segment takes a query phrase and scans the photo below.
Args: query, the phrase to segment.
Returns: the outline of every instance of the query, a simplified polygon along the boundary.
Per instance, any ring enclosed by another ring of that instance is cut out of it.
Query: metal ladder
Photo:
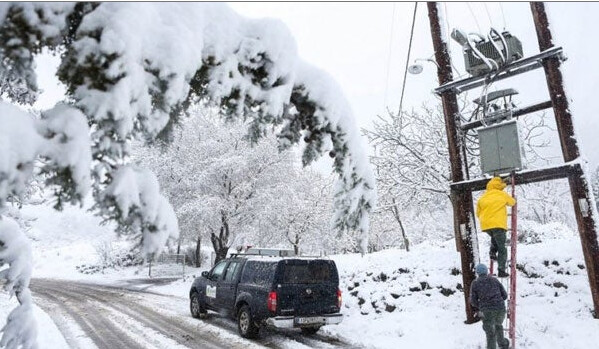
[[[507,291],[508,293],[508,308],[504,328],[510,341],[510,348],[515,349],[516,347],[515,335],[516,321],[516,302],[517,296],[516,292],[517,280],[516,274],[517,258],[517,202],[511,209],[511,226],[509,230],[510,232],[510,256],[509,260],[510,272],[509,278],[499,279]],[[515,176],[512,172],[511,179],[511,195],[515,198]],[[490,274],[493,274],[494,270],[494,260],[490,258]]]

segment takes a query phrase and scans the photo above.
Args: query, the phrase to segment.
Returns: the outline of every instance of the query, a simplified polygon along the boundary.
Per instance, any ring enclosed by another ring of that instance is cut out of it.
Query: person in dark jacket
[[[482,318],[483,330],[485,331],[487,342],[487,349],[509,349],[509,340],[504,337],[503,328],[502,324],[505,318],[506,314],[505,300],[507,299],[507,293],[502,284],[494,277],[488,274],[487,266],[483,264],[477,264],[476,269],[477,279],[471,284],[470,295],[470,303],[474,309],[478,311],[479,317]]]

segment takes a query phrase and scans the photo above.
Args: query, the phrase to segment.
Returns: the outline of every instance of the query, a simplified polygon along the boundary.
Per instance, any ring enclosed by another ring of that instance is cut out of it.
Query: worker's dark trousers
[[[497,253],[498,271],[506,271],[507,252],[506,243],[506,230],[501,228],[495,228],[484,231],[489,234],[491,238],[491,242],[490,253],[493,254]]]
[[[483,315],[482,324],[483,322],[483,330],[485,331],[487,342],[487,349],[507,349],[509,345],[509,341],[504,337],[503,328],[502,324],[506,316],[506,312],[505,308],[500,310],[487,310],[481,311]]]

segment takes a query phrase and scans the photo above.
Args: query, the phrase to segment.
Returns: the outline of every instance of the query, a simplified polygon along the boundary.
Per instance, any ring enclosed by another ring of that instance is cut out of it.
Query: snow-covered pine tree
[[[306,164],[327,151],[334,159],[334,169],[339,177],[335,195],[336,223],[339,228],[360,230],[366,242],[369,213],[375,202],[374,180],[348,104],[338,87],[327,74],[298,59],[293,38],[282,23],[272,20],[252,20],[240,17],[221,3],[29,3],[0,3],[0,93],[12,103],[32,104],[38,94],[33,59],[44,48],[60,51],[62,61],[57,75],[67,88],[67,105],[60,112],[65,119],[82,112],[91,133],[92,182],[100,214],[119,222],[121,232],[143,235],[144,250],[150,254],[160,251],[162,242],[178,233],[173,222],[173,210],[159,193],[152,173],[127,165],[131,139],[153,140],[159,135],[168,139],[169,132],[194,99],[203,99],[221,107],[232,118],[244,118],[252,122],[249,135],[256,140],[271,125],[280,126],[280,148],[287,148],[303,139],[307,142],[303,158]],[[84,147],[78,156],[69,137],[83,132],[71,129],[72,122],[63,122],[58,129],[48,126],[50,132],[39,132],[31,116],[12,110],[6,114],[15,129],[11,138],[2,136],[0,151],[0,203],[4,203],[9,195],[21,194],[31,174],[32,163],[39,156],[46,156],[55,167],[47,167],[55,176],[51,184],[59,188],[72,188],[57,191],[59,203],[81,200],[84,177],[72,165],[82,166],[91,147]],[[28,331],[14,332],[7,324],[0,344],[32,347]],[[41,139],[54,139],[70,150],[45,155]],[[14,262],[23,257],[17,252],[15,259],[1,258],[9,267],[2,277],[15,274]],[[4,252],[14,250],[4,232],[0,234]],[[9,152],[25,143],[32,145],[18,150],[18,160]],[[22,286],[20,293],[27,294],[27,288]],[[31,323],[22,321],[19,326]]]

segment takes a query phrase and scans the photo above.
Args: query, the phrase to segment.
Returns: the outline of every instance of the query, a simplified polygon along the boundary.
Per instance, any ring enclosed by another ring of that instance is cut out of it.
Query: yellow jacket
[[[515,206],[516,200],[510,195],[502,190],[507,186],[499,177],[494,177],[488,182],[485,193],[480,198],[477,203],[476,214],[480,221],[481,229],[484,231],[495,228],[507,229],[507,210],[506,206]]]

